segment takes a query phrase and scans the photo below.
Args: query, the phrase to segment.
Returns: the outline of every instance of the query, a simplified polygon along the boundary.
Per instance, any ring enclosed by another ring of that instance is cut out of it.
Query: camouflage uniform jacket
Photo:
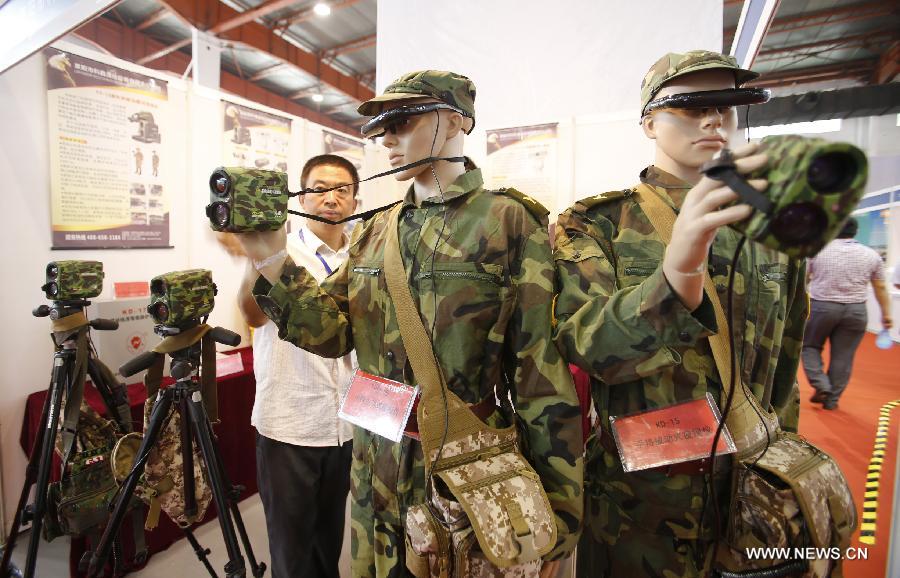
[[[522,433],[524,451],[541,477],[557,518],[558,542],[548,559],[570,552],[576,544],[582,509],[582,472],[579,405],[570,374],[552,340],[552,299],[556,288],[544,209],[518,192],[484,190],[480,169],[465,173],[443,192],[444,201],[434,197],[415,207],[411,188],[402,206],[399,223],[399,241],[412,296],[431,335],[437,357],[452,391],[471,405],[493,395],[495,385],[501,397],[509,382]],[[272,286],[262,277],[253,290],[263,311],[278,325],[280,337],[324,357],[339,357],[355,348],[361,370],[398,381],[414,383],[385,281],[384,251],[388,210],[355,228],[347,261],[319,286],[311,275],[287,261],[279,284]],[[353,476],[354,502],[374,510],[375,521],[401,526],[408,506],[424,502],[424,470],[420,444],[407,438],[398,444],[355,427]]]
[[[555,309],[555,339],[564,357],[592,375],[592,396],[599,415],[603,435],[609,435],[609,418],[699,398],[709,391],[718,403],[722,388],[707,337],[718,329],[708,295],[693,313],[684,307],[665,279],[661,268],[665,247],[629,189],[607,193],[579,201],[559,216],[555,257],[560,291]],[[757,398],[776,409],[784,429],[796,432],[799,410],[796,374],[808,306],[805,291],[805,264],[751,242],[742,251],[736,271],[733,326],[740,377]],[[605,452],[595,436],[589,444],[586,466],[586,491],[613,503],[620,514],[648,532],[690,539],[698,537],[696,521],[702,504],[703,476],[667,475],[656,469],[624,474],[618,457]],[[740,234],[727,227],[719,228],[707,265],[725,308],[729,271]],[[690,185],[652,166],[641,173],[641,181],[656,188],[673,208],[680,207]]]

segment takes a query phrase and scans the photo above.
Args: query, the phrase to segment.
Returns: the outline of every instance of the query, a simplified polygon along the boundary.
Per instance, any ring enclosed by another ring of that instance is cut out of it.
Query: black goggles
[[[361,133],[364,138],[371,139],[383,136],[388,132],[395,135],[397,130],[403,127],[409,122],[411,116],[419,115],[439,110],[450,110],[458,113],[468,118],[473,118],[468,113],[448,104],[440,102],[436,103],[426,103],[397,107],[386,111],[372,118],[361,127]],[[470,134],[475,122],[466,132]]]
[[[694,109],[727,108],[738,106],[764,103],[768,101],[771,95],[770,90],[759,88],[737,88],[730,89],[684,93],[672,95],[649,102],[642,112],[642,117],[655,110],[664,109]]]

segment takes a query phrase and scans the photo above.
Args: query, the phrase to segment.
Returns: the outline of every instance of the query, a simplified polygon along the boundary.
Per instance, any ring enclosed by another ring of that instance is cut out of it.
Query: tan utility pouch
[[[419,433],[427,468],[432,476],[426,483],[431,484],[430,503],[411,507],[407,515],[407,566],[417,578],[469,576],[474,577],[515,576],[526,578],[538,575],[543,557],[556,543],[555,517],[538,475],[519,450],[515,426],[503,429],[492,428],[483,423],[462,400],[447,387],[423,323],[410,293],[400,251],[397,230],[400,205],[390,213],[385,254],[385,271],[387,286],[397,313],[403,343],[422,393],[417,412]]]
[[[731,411],[726,418],[726,423],[738,449],[726,541],[715,563],[729,571],[771,568],[784,565],[786,560],[748,560],[746,547],[840,548],[842,555],[857,524],[856,510],[848,485],[841,470],[831,457],[798,435],[780,430],[776,415],[765,408],[740,384],[735,388]],[[713,306],[719,330],[709,341],[723,387],[723,403],[731,387],[732,353],[727,337],[730,327],[712,281],[707,273],[705,277],[705,291]],[[653,188],[643,183],[636,188],[639,204],[663,241],[669,244],[675,219],[674,212]],[[842,576],[839,559],[833,562],[823,557],[808,564],[802,575],[806,577]]]
[[[747,559],[748,548],[837,548],[842,557],[857,523],[855,506],[844,475],[833,459],[798,435],[780,431],[777,439],[756,463],[748,462],[740,465],[734,479],[734,489],[726,537],[728,548],[719,563],[732,570],[769,567],[785,562],[781,560]],[[830,556],[810,562],[804,577],[841,577],[840,564],[831,567]]]

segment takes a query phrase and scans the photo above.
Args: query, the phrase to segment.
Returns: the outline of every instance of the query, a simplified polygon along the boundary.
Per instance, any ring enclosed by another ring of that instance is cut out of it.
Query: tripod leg
[[[0,576],[6,576],[10,574],[9,567],[12,553],[23,523],[27,521],[26,508],[31,489],[36,479],[39,460],[44,438],[48,430],[46,426],[52,399],[51,393],[56,384],[56,373],[54,369],[51,383],[49,387],[45,398],[40,421],[40,425],[35,437],[30,454],[22,490],[10,532],[7,539],[0,564]]]
[[[117,535],[138,482],[144,470],[147,455],[154,446],[171,408],[173,399],[173,390],[166,389],[161,391],[155,404],[132,471],[126,479],[117,497],[112,513],[102,536],[91,557],[88,569],[87,576],[97,576],[104,566],[114,539]]]
[[[258,563],[256,559],[244,524],[239,510],[238,503],[243,486],[236,486],[231,483],[226,471],[217,445],[213,443],[213,447],[216,453],[216,457],[220,467],[220,475],[226,487],[230,489],[229,496],[229,504],[233,520],[239,534],[250,565],[252,575],[256,578],[261,578],[265,573],[267,567],[265,563]],[[210,438],[214,440],[214,434],[211,424],[207,423]]]
[[[187,398],[183,394],[179,400],[179,406],[178,410],[181,416],[181,444],[182,464],[184,487],[185,515],[192,519],[196,515],[198,510],[195,490],[193,441],[192,428],[187,426],[190,422],[190,415]]]
[[[237,540],[231,518],[229,514],[229,498],[221,474],[221,466],[208,427],[208,418],[199,392],[195,392],[189,402],[192,424],[201,448],[218,513],[218,518],[229,557],[229,561],[225,567],[226,575],[230,578],[244,578],[246,574],[244,561]]]
[[[63,389],[66,385],[70,376],[73,352],[66,350],[57,352],[54,356],[53,378],[50,394],[49,414],[43,436],[35,488],[32,527],[25,567],[23,574],[26,578],[32,578],[35,572],[37,552],[46,507],[47,491],[53,452],[61,407]]]
[[[218,578],[218,576],[208,559],[208,555],[212,552],[207,548],[202,547],[195,537],[192,531],[188,528],[183,528],[186,537],[193,548],[196,555],[206,568],[212,578]]]

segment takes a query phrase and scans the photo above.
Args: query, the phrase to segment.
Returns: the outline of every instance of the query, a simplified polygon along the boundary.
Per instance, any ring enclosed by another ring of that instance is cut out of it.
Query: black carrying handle
[[[741,201],[766,214],[770,214],[775,206],[768,198],[751,186],[743,176],[738,173],[732,151],[726,148],[721,151],[720,155],[702,166],[700,171],[710,178],[724,182],[740,197]]]

